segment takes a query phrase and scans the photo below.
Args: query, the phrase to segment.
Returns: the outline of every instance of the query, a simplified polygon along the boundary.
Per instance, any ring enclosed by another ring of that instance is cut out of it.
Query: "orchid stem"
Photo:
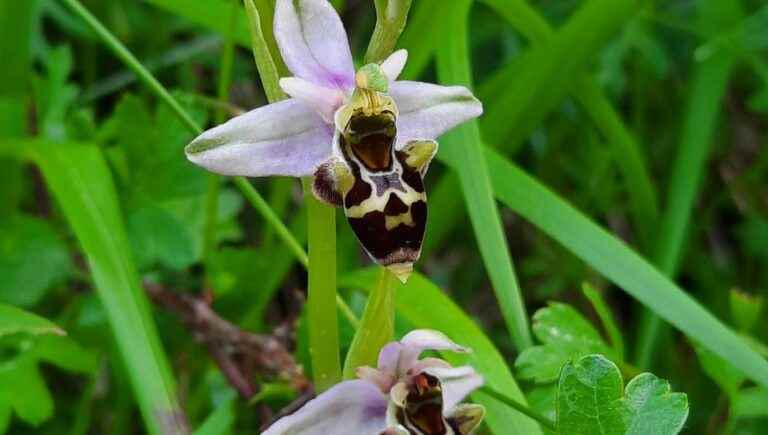
[[[548,418],[535,411],[529,407],[486,385],[480,388],[478,392],[486,395],[510,407],[536,421],[544,427],[552,432],[556,432],[557,430],[556,424]]]
[[[405,27],[412,0],[374,0],[376,10],[377,20],[365,57],[365,62],[382,62],[394,49],[401,33]]]
[[[224,121],[227,113],[223,107],[229,102],[229,89],[231,84],[234,53],[234,28],[239,10],[234,0],[230,0],[229,22],[221,57],[217,90],[217,101],[223,105],[215,111],[215,120],[217,124]],[[219,197],[222,185],[222,177],[217,174],[209,173],[205,199],[204,231],[203,238],[203,263],[208,265],[216,245],[216,232],[218,224],[218,217]]]
[[[309,327],[309,347],[312,365],[312,370],[316,391],[323,392],[341,380],[341,369],[338,324],[336,306],[337,297],[336,288],[336,244],[335,209],[321,203],[313,196],[311,186],[312,180],[307,177],[303,180],[308,217],[308,244],[309,248],[307,312]]]
[[[381,267],[377,283],[368,298],[360,325],[352,341],[344,366],[344,379],[353,379],[357,368],[363,366],[375,366],[379,352],[384,345],[393,340],[394,333],[395,290],[398,280],[386,267]]]

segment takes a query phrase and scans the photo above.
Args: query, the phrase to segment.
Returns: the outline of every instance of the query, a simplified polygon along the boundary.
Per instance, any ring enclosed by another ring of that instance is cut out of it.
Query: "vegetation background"
[[[414,327],[434,327],[476,350],[470,360],[494,386],[546,416],[554,417],[554,381],[564,361],[598,351],[612,358],[627,379],[649,370],[687,394],[691,410],[684,433],[768,434],[768,322],[763,302],[768,292],[768,6],[761,0],[672,0],[664,2],[625,0],[415,0],[400,44],[411,53],[405,76],[445,84],[471,84],[487,111],[482,118],[441,139],[441,163],[433,165],[427,177],[430,216],[420,273],[398,292],[397,336]],[[188,164],[182,150],[194,135],[154,88],[144,85],[67,0],[0,0],[0,411],[0,432],[19,434],[128,434],[157,432],[182,409],[196,433],[253,434],[286,407],[308,397],[307,384],[290,355],[311,379],[304,301],[307,284],[302,258],[263,211],[269,207],[303,246],[306,239],[306,211],[297,179],[253,180],[260,197],[244,196],[235,184]],[[251,55],[248,22],[241,2],[230,0],[82,0],[85,7],[154,74],[198,125],[210,125],[267,102]],[[342,215],[337,213],[337,255],[340,298],[350,307],[339,315],[341,349],[346,352],[375,276]],[[372,0],[335,0],[360,63],[376,19]],[[274,0],[256,0],[263,29],[269,29]],[[503,433],[503,414],[491,409],[485,432]],[[148,417],[147,403],[160,403],[162,413]],[[560,343],[552,331],[568,334],[575,340]]]

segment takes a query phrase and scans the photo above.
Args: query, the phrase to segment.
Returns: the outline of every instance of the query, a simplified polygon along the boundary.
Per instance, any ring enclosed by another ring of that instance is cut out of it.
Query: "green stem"
[[[549,430],[553,432],[557,432],[556,424],[548,418],[542,415],[521,403],[488,386],[483,386],[477,391],[488,396],[512,408],[536,421]]]
[[[208,264],[211,254],[215,248],[216,242],[216,231],[218,223],[218,215],[219,197],[222,185],[222,177],[217,174],[211,173],[208,178],[205,200],[204,231],[203,238],[203,263]],[[239,10],[234,0],[230,0],[230,13],[228,29],[225,39],[225,43],[221,55],[217,94],[218,100],[223,106],[229,102],[229,91],[232,75],[232,68],[234,56],[234,28]],[[218,125],[226,119],[227,111],[221,106],[215,113],[215,121]]]
[[[336,285],[336,242],[335,209],[319,202],[312,194],[311,178],[303,179],[308,217],[308,242],[309,248],[307,313],[309,326],[309,345],[315,389],[319,392],[326,390],[341,380],[341,365],[339,351],[339,338],[336,305],[337,300]]]
[[[362,320],[350,346],[344,366],[344,379],[354,379],[356,368],[363,366],[375,366],[380,349],[386,344],[393,340],[394,334],[395,291],[397,283],[397,279],[387,268],[381,267],[378,281],[368,298]]]
[[[374,0],[376,9],[377,20],[365,57],[366,63],[383,61],[395,48],[397,41],[405,26],[412,0]]]

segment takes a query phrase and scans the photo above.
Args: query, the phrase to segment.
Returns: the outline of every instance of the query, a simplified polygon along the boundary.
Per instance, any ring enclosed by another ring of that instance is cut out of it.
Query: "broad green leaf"
[[[557,421],[558,433],[565,435],[648,435],[673,435],[679,433],[688,416],[688,399],[684,393],[672,393],[669,383],[649,373],[640,374],[629,382],[624,392],[622,377],[617,366],[601,355],[588,355],[575,362],[570,362],[563,367],[558,384],[557,403]]]
[[[52,322],[44,318],[37,315],[13,306],[0,303],[0,337],[15,334],[24,333],[34,335],[42,335],[46,334],[65,335],[64,331]]]
[[[526,349],[532,345],[527,315],[497,207],[487,165],[482,156],[483,145],[477,121],[472,120],[441,137],[442,155],[449,154],[453,157],[474,232],[484,263],[510,334],[518,350]],[[468,0],[458,0],[452,3],[453,9],[445,21],[445,38],[440,45],[437,55],[439,80],[445,84],[471,86],[472,79],[469,59],[467,22],[471,4]]]
[[[622,241],[602,228],[535,179],[494,151],[486,149],[486,157],[493,186],[498,199],[544,232],[552,237],[600,273],[672,325],[728,361],[757,383],[768,387],[768,362],[748,346],[742,339]],[[459,167],[454,157],[448,153],[438,153],[438,158],[453,168]]]
[[[61,207],[85,254],[92,272],[97,292],[107,312],[111,326],[132,382],[135,395],[149,432],[157,435],[175,431],[184,433],[183,423],[177,420],[179,412],[173,379],[149,310],[149,303],[140,285],[139,278],[134,266],[111,175],[99,148],[88,145],[42,143],[34,151],[34,159],[41,169],[48,187]]]
[[[38,302],[52,286],[61,283],[70,275],[72,267],[68,249],[48,221],[22,215],[0,220],[0,291],[0,301],[27,308]]]
[[[441,289],[422,275],[415,273],[406,284],[398,289],[396,296],[397,313],[404,318],[415,328],[429,328],[441,331],[457,343],[471,347],[472,353],[465,355],[458,355],[447,352],[441,356],[455,365],[468,363],[484,376],[488,385],[521,403],[527,403],[504,359],[492,342],[483,332]],[[511,433],[532,434],[541,433],[537,423],[482,394],[477,394],[472,400],[487,406],[487,422],[494,434],[502,435]],[[374,285],[378,270],[367,269],[346,275],[340,279],[340,286],[357,289],[370,289]]]
[[[524,350],[518,357],[515,363],[518,376],[522,379],[529,379],[541,383],[551,382],[557,379],[561,369],[567,361],[574,360],[586,355],[595,353],[608,354],[614,353],[590,322],[583,317],[579,312],[569,305],[554,302],[536,312],[533,317],[533,333],[543,344]]]

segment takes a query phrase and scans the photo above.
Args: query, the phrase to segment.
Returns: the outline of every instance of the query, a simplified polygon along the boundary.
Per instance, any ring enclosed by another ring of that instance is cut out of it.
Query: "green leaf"
[[[132,383],[134,392],[149,432],[157,435],[174,431],[186,431],[177,416],[181,415],[175,395],[174,381],[149,310],[149,303],[140,285],[138,274],[131,260],[130,250],[111,175],[99,148],[87,145],[41,143],[34,149],[34,157],[44,176],[47,186],[61,207],[87,258],[97,292],[105,308]]]
[[[12,366],[0,371],[0,395],[5,395],[4,400],[0,398],[0,403],[4,401],[10,403],[14,411],[20,419],[34,426],[38,426],[53,415],[54,404],[53,399],[40,373],[35,358],[21,356],[9,364]]]
[[[13,306],[0,303],[0,337],[16,334],[23,333],[34,335],[42,335],[46,334],[65,335],[65,331],[60,328],[52,322],[42,317]]]
[[[557,379],[561,369],[566,362],[593,353],[613,354],[612,350],[601,337],[597,330],[577,311],[571,306],[560,303],[550,303],[549,307],[538,310],[533,317],[533,334],[544,344],[524,350],[518,357],[515,363],[518,376],[522,379],[529,379],[541,383],[551,382]]]
[[[624,360],[624,344],[622,335],[620,329],[616,324],[609,307],[599,291],[586,282],[582,284],[582,290],[585,296],[589,299],[601,321],[615,351],[617,359]]]
[[[672,393],[668,382],[648,373],[640,374],[628,383],[624,393],[622,378],[617,366],[601,355],[588,355],[575,362],[570,362],[563,367],[558,384],[557,403],[557,425],[559,434],[567,435],[644,435],[652,433],[656,435],[673,435],[679,433],[687,418],[689,410],[687,396],[682,393]]]
[[[396,294],[396,306],[398,314],[408,321],[414,328],[429,328],[441,331],[457,343],[471,347],[472,353],[464,355],[459,355],[447,352],[440,356],[455,365],[470,364],[483,375],[487,384],[518,402],[525,404],[526,400],[518,386],[504,358],[480,327],[437,286],[424,276],[414,273],[406,284],[399,288]],[[471,399],[486,406],[487,412],[486,422],[494,433],[500,435],[512,433],[531,434],[541,433],[539,426],[532,420],[483,394],[477,394]],[[366,290],[372,288],[378,276],[378,271],[374,269],[365,269],[342,277],[339,284],[343,287]]]
[[[47,221],[21,215],[0,220],[0,277],[0,301],[24,307],[28,307],[37,303],[52,286],[62,282],[71,274],[72,266],[67,247]]]

